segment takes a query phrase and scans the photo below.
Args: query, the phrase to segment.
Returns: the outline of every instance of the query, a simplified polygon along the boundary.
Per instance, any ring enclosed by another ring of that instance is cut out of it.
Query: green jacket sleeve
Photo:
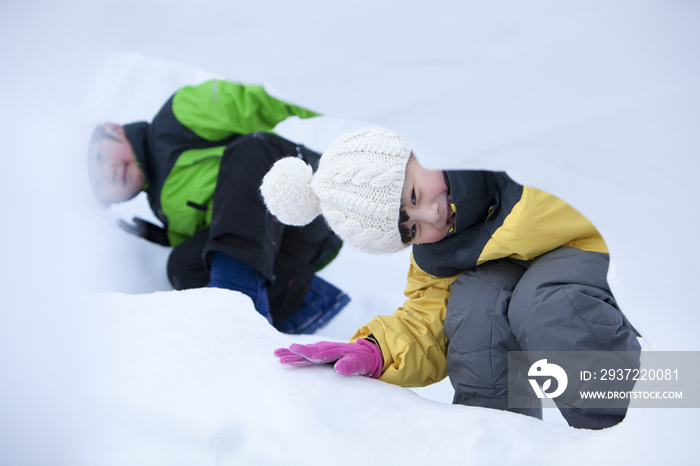
[[[254,132],[271,132],[276,125],[290,116],[305,118],[319,116],[319,114],[272,97],[260,85],[247,85],[221,80],[211,80],[196,86],[187,86],[182,88],[174,95],[172,105],[173,113],[178,120],[200,137],[209,141],[216,141],[224,139],[234,134],[246,134]]]

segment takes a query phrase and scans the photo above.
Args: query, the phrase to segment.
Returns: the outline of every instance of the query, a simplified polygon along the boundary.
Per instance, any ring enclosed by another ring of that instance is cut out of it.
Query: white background
[[[91,200],[85,170],[85,145],[93,125],[99,121],[149,120],[176,87],[213,76],[264,84],[271,93],[331,116],[315,126],[289,124],[283,131],[320,151],[340,132],[364,122],[391,127],[411,143],[422,163],[433,168],[480,168],[505,170],[520,182],[552,192],[582,211],[601,231],[611,251],[610,283],[623,309],[651,350],[698,350],[697,257],[700,102],[700,4],[694,1],[566,2],[542,1],[389,2],[255,1],[257,2],[7,2],[0,6],[0,109],[0,141],[4,153],[0,181],[2,212],[0,287],[0,464],[416,464],[445,461],[481,464],[695,464],[699,418],[693,409],[632,409],[623,425],[601,432],[576,431],[553,419],[543,422],[504,412],[454,406],[429,399],[449,401],[449,385],[422,394],[363,378],[342,378],[326,367],[297,370],[281,367],[270,353],[279,346],[325,338],[344,340],[372,315],[392,312],[401,303],[408,256],[369,257],[347,248],[324,275],[349,293],[354,300],[333,323],[312,337],[296,338],[278,334],[257,315],[245,296],[221,290],[170,291],[163,269],[168,252],[116,230],[114,219],[148,211],[141,199],[104,211]]]

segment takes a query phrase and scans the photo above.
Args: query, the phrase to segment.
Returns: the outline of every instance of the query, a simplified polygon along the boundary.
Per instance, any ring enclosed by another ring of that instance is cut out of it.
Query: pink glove
[[[293,344],[288,348],[281,348],[274,351],[275,356],[279,358],[281,363],[286,365],[303,366],[331,363],[335,363],[334,367],[337,373],[344,376],[363,375],[377,378],[382,374],[383,360],[380,349],[374,344],[362,338],[354,343],[321,342],[305,345]]]

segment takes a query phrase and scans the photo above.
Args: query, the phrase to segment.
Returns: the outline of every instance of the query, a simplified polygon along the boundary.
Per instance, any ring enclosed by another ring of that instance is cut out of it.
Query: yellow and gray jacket
[[[605,242],[592,224],[576,210],[558,198],[537,189],[520,185],[501,172],[469,171],[445,171],[445,179],[450,190],[452,207],[456,214],[454,227],[446,238],[436,243],[413,246],[404,303],[392,316],[379,316],[358,330],[350,341],[366,338],[378,344],[382,351],[384,365],[381,380],[403,386],[423,386],[442,380],[446,375],[446,350],[448,342],[442,331],[451,285],[462,272],[488,261],[503,258],[530,260],[563,245],[591,251],[608,253]]]
[[[290,116],[309,118],[319,114],[272,97],[259,85],[247,85],[221,80],[211,80],[195,86],[186,86],[177,91],[164,105],[151,123],[141,122],[124,125],[125,131],[147,180],[146,191],[151,208],[156,216],[163,222],[171,246],[176,246],[199,231],[208,228],[211,222],[213,195],[216,186],[221,157],[227,145],[241,135],[257,132],[272,132],[276,125]]]

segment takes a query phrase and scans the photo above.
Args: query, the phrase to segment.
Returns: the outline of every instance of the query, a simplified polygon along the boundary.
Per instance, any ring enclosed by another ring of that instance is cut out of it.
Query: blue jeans
[[[220,252],[217,252],[212,255],[212,260],[210,272],[210,280],[207,287],[212,287],[228,289],[242,292],[251,298],[256,310],[268,320],[272,324],[272,317],[270,313],[268,298],[265,286],[265,278],[251,266],[231,256]]]
[[[350,302],[350,297],[339,289],[324,280],[317,275],[315,275],[310,289],[298,310],[289,316],[273,324],[280,332],[291,334],[311,334],[326,324],[346,306]]]
[[[315,275],[308,293],[296,311],[278,322],[274,322],[270,311],[265,278],[251,266],[239,260],[221,252],[215,252],[212,256],[209,287],[225,288],[242,292],[251,298],[257,311],[262,315],[281,332],[291,334],[311,334],[327,323],[345,307],[350,301],[349,296],[336,287]]]

